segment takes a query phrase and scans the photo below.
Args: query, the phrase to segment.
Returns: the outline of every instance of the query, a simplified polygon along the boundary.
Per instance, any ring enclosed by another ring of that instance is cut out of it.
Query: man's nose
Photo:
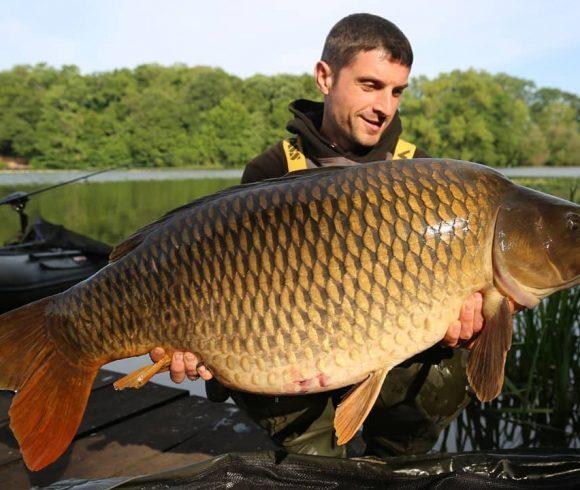
[[[381,113],[385,116],[390,118],[393,114],[395,109],[394,97],[390,94],[381,93],[375,100],[374,108],[375,112]]]

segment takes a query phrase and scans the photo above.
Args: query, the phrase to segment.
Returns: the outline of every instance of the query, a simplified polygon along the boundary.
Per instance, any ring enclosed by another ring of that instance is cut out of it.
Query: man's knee
[[[363,434],[367,447],[367,453],[381,456],[424,453],[430,450],[436,442],[441,431],[458,415],[471,399],[467,391],[468,384],[465,372],[467,354],[460,350],[456,350],[452,358],[443,360],[437,365],[413,364],[405,368],[395,368],[386,379],[378,399],[365,423]]]
[[[273,441],[290,453],[299,454],[311,454],[338,457],[346,457],[346,448],[337,445],[334,433],[334,412],[333,393],[329,392],[311,395],[299,396],[285,396],[273,397],[232,391],[232,397],[238,406],[247,412],[254,421],[268,432]]]

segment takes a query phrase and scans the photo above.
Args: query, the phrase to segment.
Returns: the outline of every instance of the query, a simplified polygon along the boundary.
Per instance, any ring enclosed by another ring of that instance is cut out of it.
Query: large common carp
[[[580,206],[513,184],[497,172],[477,164],[429,159],[400,161],[303,171],[278,179],[234,187],[183,206],[137,232],[113,251],[110,264],[92,277],[66,291],[0,316],[0,388],[18,391],[10,410],[11,427],[19,442],[26,465],[36,470],[54,461],[69,445],[80,423],[95,375],[102,365],[116,359],[143,354],[160,345],[170,352],[181,348],[196,353],[225,386],[265,394],[305,394],[356,384],[337,409],[335,425],[340,444],[349,440],[359,428],[373,404],[389,369],[440,341],[468,295],[482,290],[486,325],[471,352],[467,378],[481,400],[493,399],[501,390],[506,354],[511,342],[511,316],[507,298],[529,308],[551,293],[580,283]]]

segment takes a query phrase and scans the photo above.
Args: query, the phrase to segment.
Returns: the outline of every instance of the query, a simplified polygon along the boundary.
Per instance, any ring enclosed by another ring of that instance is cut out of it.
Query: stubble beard
[[[391,121],[386,119],[379,131],[375,134],[369,134],[366,130],[366,126],[367,124],[360,115],[355,116],[355,121],[351,121],[351,128],[352,134],[351,138],[356,146],[360,147],[369,148],[377,145],[387,129]]]

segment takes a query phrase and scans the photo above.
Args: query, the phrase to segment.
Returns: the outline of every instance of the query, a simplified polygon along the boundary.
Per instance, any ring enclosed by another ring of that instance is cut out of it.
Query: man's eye
[[[374,90],[375,88],[374,84],[370,83],[363,83],[361,86],[364,91],[368,91],[369,92]]]
[[[395,97],[399,97],[403,94],[404,90],[405,89],[394,89],[393,92],[393,96]]]

